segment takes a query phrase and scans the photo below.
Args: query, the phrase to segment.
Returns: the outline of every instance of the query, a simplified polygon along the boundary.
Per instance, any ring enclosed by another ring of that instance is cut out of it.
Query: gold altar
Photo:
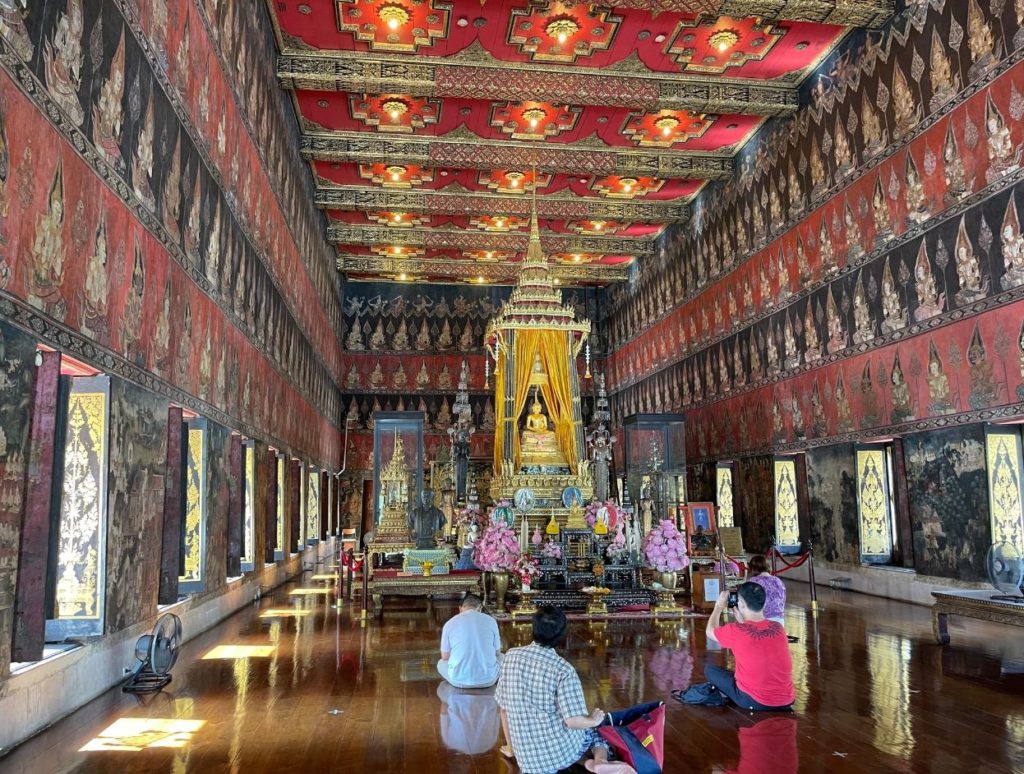
[[[574,310],[562,302],[561,293],[555,289],[546,257],[542,251],[534,196],[529,247],[516,285],[501,312],[489,321],[485,335],[485,348],[495,364],[494,378],[496,421],[491,497],[495,500],[512,499],[519,490],[530,490],[536,503],[530,514],[530,523],[546,524],[552,514],[563,527],[569,515],[563,492],[574,492],[580,505],[592,498],[593,482],[583,432],[577,359],[590,333],[590,321],[576,320]]]
[[[373,560],[375,556],[385,556],[389,554],[403,553],[416,547],[411,541],[407,518],[407,511],[409,500],[409,474],[402,437],[396,429],[392,456],[380,474],[381,495],[383,499],[380,522],[375,528],[372,540],[366,546],[367,559],[371,577],[373,573]]]

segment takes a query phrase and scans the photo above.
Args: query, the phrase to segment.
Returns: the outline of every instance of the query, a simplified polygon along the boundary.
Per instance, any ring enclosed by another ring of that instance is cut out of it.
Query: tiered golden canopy
[[[585,442],[582,427],[579,380],[576,359],[590,331],[590,321],[576,320],[574,310],[562,303],[561,293],[555,289],[548,264],[540,243],[536,204],[534,199],[529,246],[516,286],[502,311],[488,323],[484,342],[495,363],[496,429],[494,451],[494,470],[496,476],[519,474],[523,464],[518,421],[531,395],[531,386],[539,388],[562,453],[573,475],[579,475],[585,456]],[[537,379],[535,366],[538,362],[546,379]]]

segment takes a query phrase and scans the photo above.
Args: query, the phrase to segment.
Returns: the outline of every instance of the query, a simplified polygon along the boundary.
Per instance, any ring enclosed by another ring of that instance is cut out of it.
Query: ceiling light
[[[407,23],[410,18],[409,12],[403,6],[396,3],[385,3],[378,12],[380,17],[386,24],[390,30],[395,31],[401,26]]]
[[[481,284],[485,281],[483,276],[478,276],[477,278],[477,282]]]
[[[522,115],[529,123],[530,127],[534,129],[538,126],[540,122],[546,118],[546,113],[544,110],[537,108],[531,108],[524,111]]]
[[[397,255],[401,255],[402,253],[403,248],[399,246],[395,246],[393,249],[394,254]]]
[[[490,259],[493,258],[493,251],[486,251],[485,254],[486,258]]]
[[[577,254],[573,256],[573,260],[576,262],[580,262],[582,260],[582,256],[579,254]]]
[[[602,221],[594,221],[593,224],[594,229],[598,231],[602,230],[604,226],[604,222]]]
[[[637,184],[637,180],[632,178],[622,178],[620,182],[625,193],[630,193],[635,185]]]
[[[711,34],[708,39],[708,43],[720,52],[724,52],[738,43],[739,39],[739,35],[735,30],[729,29],[721,29]]]
[[[392,216],[395,222],[400,222],[402,219],[402,214],[400,213],[396,213]]]
[[[407,280],[407,276],[406,273],[402,273],[399,275],[399,279],[402,281],[403,281]]]
[[[560,279],[556,277],[555,279],[554,277],[553,284],[556,285],[560,285]]]
[[[666,37],[666,35],[662,33],[658,33],[654,38],[655,43],[661,43],[665,41]]]
[[[512,188],[518,187],[519,183],[519,179],[512,179],[510,182],[511,187],[514,187]]]
[[[392,172],[391,175],[391,179],[396,182],[400,180],[401,176],[398,172]]]
[[[576,21],[571,16],[560,16],[549,22],[545,27],[545,32],[551,37],[555,38],[559,44],[565,44],[570,36],[576,34],[580,28]]]
[[[668,137],[679,124],[679,120],[673,116],[669,115],[665,115],[654,121],[654,126],[660,130],[663,136]]]

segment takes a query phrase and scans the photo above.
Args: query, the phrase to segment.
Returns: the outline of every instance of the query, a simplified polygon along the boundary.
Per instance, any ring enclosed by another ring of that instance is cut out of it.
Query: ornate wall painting
[[[800,547],[800,534],[798,518],[797,470],[795,460],[776,458],[773,464],[774,475],[775,529],[776,544],[783,550]]]
[[[816,557],[830,563],[853,566],[860,565],[859,532],[858,527],[856,470],[853,446],[848,443],[809,449],[806,456],[808,497],[811,514],[811,538],[814,544]]]
[[[893,528],[890,507],[892,495],[889,486],[888,464],[885,447],[877,446],[858,446],[855,453],[857,480],[857,497],[859,517],[861,561],[866,563],[885,564],[892,560],[893,538]]]
[[[306,477],[305,534],[307,543],[319,541],[320,532],[321,505],[320,498],[320,479],[321,475],[319,471],[311,468]]]
[[[989,502],[991,518],[992,544],[1005,543],[1005,549],[1019,556],[1024,555],[1024,491],[1022,485],[1024,462],[1020,430],[1018,426],[992,427],[988,429],[985,436]]]
[[[115,377],[111,382],[111,390],[107,556],[107,632],[118,631],[148,619],[157,610],[166,464],[165,454],[168,400]]]
[[[58,532],[56,543],[56,583],[53,609],[46,621],[47,639],[78,635],[103,635],[106,599],[109,482],[106,474],[110,447],[110,378],[100,377],[76,377],[72,382],[68,404],[64,464]]]
[[[718,511],[718,519],[720,527],[735,527],[735,511],[733,475],[734,469],[732,464],[718,464],[715,469],[716,485],[716,500]]]
[[[18,553],[29,451],[30,408],[33,398],[35,342],[29,335],[0,321],[0,678],[6,676],[10,663]]]
[[[205,517],[207,539],[204,546],[205,578],[205,591],[210,592],[223,588],[227,581],[229,489],[232,481],[229,453],[231,430],[209,420],[207,426],[207,507]]]
[[[915,567],[920,574],[971,581],[985,580],[984,556],[991,542],[985,448],[983,427],[976,425],[971,427],[938,430],[906,436],[904,440],[904,452],[914,545]]]
[[[203,591],[207,574],[205,564],[207,535],[208,489],[207,459],[208,455],[208,421],[199,417],[188,420],[186,468],[184,534],[183,543],[184,549],[183,574],[179,576],[179,588],[182,594]]]
[[[242,541],[241,567],[243,572],[251,571],[254,565],[255,551],[255,529],[256,507],[255,503],[256,487],[256,454],[255,443],[250,440],[243,443],[243,500],[242,522],[243,528]]]
[[[287,464],[286,457],[279,453],[275,453],[275,474],[277,478],[276,519],[276,541],[275,560],[283,559],[287,550],[285,540],[287,516],[286,511],[286,500],[287,496],[286,485],[286,470]]]

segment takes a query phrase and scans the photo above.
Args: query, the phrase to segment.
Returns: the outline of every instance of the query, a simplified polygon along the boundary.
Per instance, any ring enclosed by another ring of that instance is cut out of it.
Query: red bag
[[[659,701],[635,706],[626,710],[608,713],[605,724],[597,729],[602,738],[607,741],[617,759],[629,764],[640,774],[662,774],[664,761],[664,742],[665,708],[664,703]]]

